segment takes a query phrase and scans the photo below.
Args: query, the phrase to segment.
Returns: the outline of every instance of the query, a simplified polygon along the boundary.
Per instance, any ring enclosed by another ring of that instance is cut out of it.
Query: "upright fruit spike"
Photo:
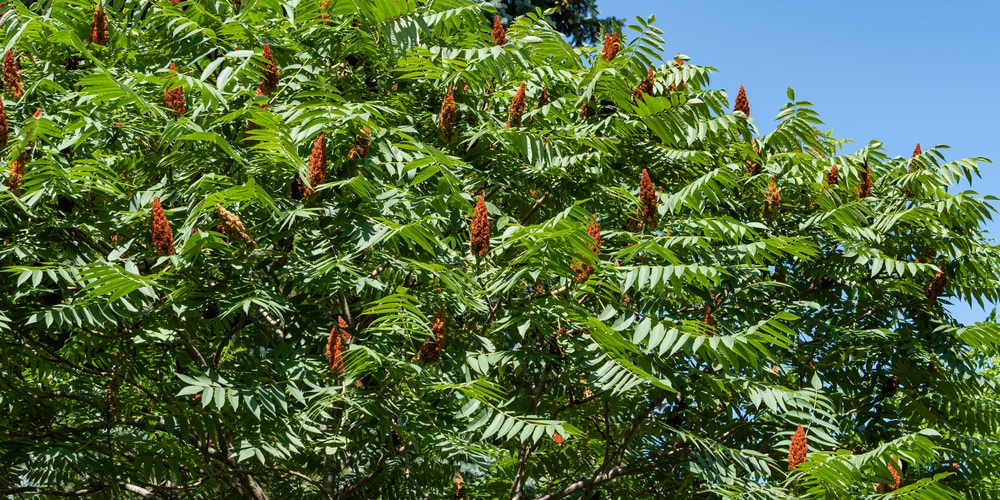
[[[178,117],[182,115],[186,112],[186,104],[182,85],[178,86],[170,90],[166,90],[164,94],[165,105],[172,110],[175,117]],[[174,62],[171,62],[169,66],[170,69],[174,74],[168,77],[168,81],[172,81],[176,78],[177,68]]]
[[[2,78],[5,90],[14,101],[18,101],[24,93],[23,85],[21,81],[19,63],[13,56],[11,51],[7,50],[4,55],[3,62]]]
[[[500,46],[505,45],[507,41],[504,27],[498,15],[495,15],[493,22],[493,27],[491,35],[494,41],[493,46]]]
[[[223,208],[221,204],[217,204],[216,208],[221,221],[221,225],[226,235],[232,238],[243,242],[251,246],[255,246],[255,243],[246,231],[244,226],[239,216]]]
[[[763,211],[764,212],[764,216],[770,219],[777,217],[781,202],[781,196],[780,191],[777,185],[775,176],[772,174],[768,182],[767,189]]]
[[[550,101],[549,100],[548,92],[546,87],[543,87],[539,98],[538,105],[540,107],[548,105]]]
[[[913,157],[919,156],[922,152],[921,146],[919,142],[916,145],[914,150],[912,156]]]
[[[269,43],[264,43],[262,53],[262,57],[265,61],[265,67],[262,73],[261,83],[258,89],[261,94],[267,95],[273,93],[278,90],[279,78],[278,67],[269,47]]]
[[[861,177],[861,183],[856,187],[855,191],[859,198],[868,198],[871,194],[872,182],[871,175],[871,171],[869,166],[866,161],[864,164],[864,171]]]
[[[325,182],[326,169],[327,163],[325,139],[325,134],[321,132],[314,143],[308,163],[309,171],[310,175],[309,182],[313,189],[307,188],[304,193],[307,196],[311,195],[314,189]]]
[[[11,192],[16,195],[21,187],[25,168],[26,159],[26,155],[23,150],[16,159],[10,164],[9,171],[9,176],[5,183],[9,188]]]
[[[580,109],[580,114],[579,118],[582,122],[589,118],[596,116],[597,113],[595,108],[590,104],[590,101],[584,101]]]
[[[836,164],[832,164],[831,168],[825,177],[825,182],[829,185],[833,185],[838,184],[838,173]]]
[[[345,344],[349,344],[351,340],[351,336],[347,331],[348,326],[342,317],[338,316],[337,322],[332,328],[328,337],[327,342],[326,350],[329,366],[332,371],[338,374],[342,373],[344,366],[343,354],[345,349]]]
[[[455,122],[457,118],[457,107],[453,95],[453,88],[449,87],[443,100],[439,120],[440,136],[447,142],[451,142],[457,135],[455,128]]]
[[[470,230],[470,247],[473,254],[481,257],[485,256],[488,252],[490,244],[490,223],[484,197],[480,196],[475,207]]]
[[[526,106],[525,99],[525,92],[526,86],[525,82],[521,82],[520,86],[512,99],[512,103],[509,109],[509,116],[506,124],[506,128],[515,128],[521,126],[522,117]]]
[[[735,102],[734,111],[738,111],[742,112],[745,116],[750,117],[750,110],[749,103],[744,86],[741,85]]]
[[[703,323],[705,324],[706,330],[707,335],[710,337],[714,336],[715,331],[717,328],[717,320],[713,317],[714,309],[711,305],[705,306],[705,313],[703,319]]]
[[[151,230],[153,246],[161,256],[171,255],[175,253],[173,233],[165,216],[165,213],[160,203],[158,196],[154,196],[152,204],[151,221]]]
[[[437,363],[440,359],[446,330],[445,315],[445,308],[441,307],[433,319],[431,325],[431,336],[422,345],[417,355],[417,359],[429,363]]]
[[[616,31],[615,33],[607,33],[602,51],[603,58],[607,61],[613,60],[620,51],[619,42],[619,35]]]
[[[936,272],[932,280],[925,285],[924,292],[925,297],[931,302],[936,302],[938,298],[944,291],[947,281],[947,277],[943,263],[938,266],[942,270]]]
[[[655,76],[653,69],[649,69],[647,75],[634,90],[634,102],[643,99],[643,95],[652,95],[654,90]]]
[[[0,149],[4,148],[8,145],[9,127],[5,109],[3,103],[3,99],[0,99]]]
[[[788,466],[789,470],[796,470],[799,465],[805,461],[808,450],[806,434],[802,426],[798,425],[796,430],[791,439],[788,457]]]
[[[647,229],[656,229],[658,221],[658,214],[657,209],[658,199],[653,185],[647,169],[643,169],[641,174],[639,195],[640,203],[639,212],[640,218]]]
[[[95,8],[91,28],[90,43],[103,46],[107,44],[107,19],[105,13],[101,9],[99,1]]]
[[[593,251],[595,255],[599,255],[601,246],[601,234],[599,226],[596,219],[596,213],[593,219],[587,224],[587,232],[594,241],[593,245],[588,242],[588,247]],[[577,273],[576,282],[585,282],[593,272],[593,268],[589,265],[583,263],[577,259],[574,259],[574,263],[570,267]]]

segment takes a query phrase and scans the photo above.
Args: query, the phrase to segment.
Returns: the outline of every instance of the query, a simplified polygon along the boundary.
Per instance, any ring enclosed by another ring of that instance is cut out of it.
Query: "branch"
[[[519,222],[520,225],[524,225],[538,210],[547,198],[550,193],[547,191],[538,199],[527,213],[523,216]]]
[[[686,462],[692,460],[688,457],[678,458],[673,460],[665,461],[659,460],[659,458],[667,457],[682,451],[687,451],[687,448],[678,448],[671,451],[653,458],[651,463],[625,468],[617,466],[604,473],[597,474],[591,477],[573,483],[560,490],[544,495],[534,500],[557,500],[573,494],[580,491],[615,479],[622,476],[638,474],[663,466]]]
[[[72,497],[89,495],[100,491],[104,489],[107,485],[95,485],[84,489],[73,491],[67,491],[49,490],[36,486],[29,486],[0,490],[0,495],[19,495],[25,493],[31,493],[48,496],[67,497]]]
[[[153,492],[150,491],[135,485],[123,482],[120,482],[119,485],[122,489],[136,494],[144,498],[152,498],[155,496]]]
[[[660,391],[659,395],[652,398],[646,410],[639,414],[632,422],[622,438],[619,445],[619,449],[614,459],[614,466],[619,468],[627,450],[627,446],[633,435],[641,423],[645,421],[652,411],[667,397],[667,391]]]

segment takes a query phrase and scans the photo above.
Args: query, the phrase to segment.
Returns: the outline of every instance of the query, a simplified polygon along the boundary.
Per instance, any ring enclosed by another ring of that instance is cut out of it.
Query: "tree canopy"
[[[557,30],[570,37],[572,42],[578,46],[602,41],[598,38],[616,24],[624,24],[624,20],[608,17],[599,17],[596,0],[491,0],[490,2],[504,18],[511,19],[529,13],[534,13],[538,9],[545,11],[552,9],[552,13],[547,17]]]
[[[620,32],[602,34],[603,46],[574,47],[542,16],[529,12],[504,27],[484,21],[481,5],[460,0],[196,1],[48,0],[30,6],[10,1],[1,17],[5,44],[0,136],[7,166],[0,177],[0,495],[176,498],[720,498],[992,498],[1000,465],[996,356],[1000,330],[994,321],[963,326],[944,307],[952,300],[981,304],[1000,300],[1000,253],[981,228],[994,212],[987,199],[958,186],[977,177],[986,158],[946,159],[943,144],[892,157],[876,140],[860,146],[822,130],[819,114],[790,90],[781,110],[751,110],[753,89],[741,89],[735,98],[709,84],[714,67],[662,56],[668,48],[652,19],[639,18]]]

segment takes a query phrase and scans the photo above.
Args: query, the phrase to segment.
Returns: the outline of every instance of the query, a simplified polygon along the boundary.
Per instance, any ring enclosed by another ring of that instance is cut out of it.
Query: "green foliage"
[[[15,1],[2,16],[5,45],[20,62],[25,96],[3,99],[11,132],[4,156],[9,164],[25,153],[24,176],[16,192],[5,169],[0,195],[0,493],[11,495],[291,498],[718,498],[993,497],[997,488],[999,405],[996,397],[1000,328],[994,321],[962,326],[944,308],[950,299],[979,304],[1000,300],[1000,253],[980,228],[993,213],[988,199],[956,186],[978,176],[983,157],[948,161],[939,145],[914,158],[889,157],[877,141],[856,149],[820,129],[818,114],[791,93],[771,132],[731,108],[727,94],[709,87],[710,67],[663,60],[662,32],[642,18],[624,32],[621,53],[608,62],[595,47],[574,48],[537,12],[512,20],[504,46],[495,46],[480,7],[461,0],[405,1],[107,1],[108,46],[88,44],[93,4],[74,0],[49,0],[26,7]],[[469,228],[478,196],[485,197],[490,230],[487,254],[471,254]],[[153,197],[163,205],[176,253],[160,256],[151,242]],[[809,451],[804,463],[788,472],[789,439],[798,424],[806,429]],[[262,54],[267,42],[281,76],[276,93],[256,93],[269,64]],[[515,90],[525,81],[527,104],[519,127],[505,127]],[[176,118],[162,95],[181,85],[187,112]],[[653,199],[640,200],[640,174],[646,168],[656,188]],[[442,102],[452,88],[457,118],[442,123]],[[656,228],[639,215],[640,204],[656,202]],[[319,134],[325,134],[326,166],[310,153]],[[656,76],[652,95],[634,92],[651,68]],[[600,246],[586,228],[600,226]]]

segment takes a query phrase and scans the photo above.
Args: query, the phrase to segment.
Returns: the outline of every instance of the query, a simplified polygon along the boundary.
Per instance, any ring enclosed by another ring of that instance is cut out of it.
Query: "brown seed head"
[[[325,26],[329,24],[329,14],[327,13],[327,9],[330,2],[329,0],[324,0],[320,2],[320,18]]]
[[[924,290],[924,295],[931,303],[936,302],[938,298],[944,291],[947,281],[947,277],[944,266],[939,264],[940,271],[936,272],[932,280],[925,285]]]
[[[251,246],[255,246],[253,239],[248,235],[242,222],[238,216],[222,207],[221,204],[217,204],[216,208],[221,221],[221,225],[224,233],[228,236],[243,242]]]
[[[539,98],[538,105],[540,107],[544,106],[549,104],[549,97],[547,92],[547,88],[543,87]]]
[[[164,94],[164,98],[166,106],[171,109],[176,117],[178,117],[184,114],[186,110],[186,104],[182,85],[178,86],[170,90],[166,90]],[[170,66],[170,70],[175,74],[178,72],[175,64],[171,61]],[[168,78],[169,81],[175,80],[173,75]]]
[[[495,15],[493,22],[493,27],[491,35],[494,41],[493,46],[500,46],[505,45],[507,41],[504,27],[498,15]]]
[[[580,115],[579,119],[582,121],[597,115],[596,110],[591,106],[589,101],[584,101],[581,107],[580,111]]]
[[[639,195],[640,203],[639,212],[640,218],[647,229],[654,229],[657,227],[658,219],[657,205],[658,201],[653,184],[649,175],[647,169],[643,169],[641,174]]]
[[[894,480],[894,483],[888,484],[879,484],[877,487],[877,491],[880,493],[888,493],[897,490],[901,485],[901,477],[895,468],[892,463],[888,463],[887,467],[891,474]]]
[[[792,436],[788,457],[788,466],[789,470],[796,470],[799,465],[805,461],[808,450],[806,434],[802,426],[798,424],[796,432]]]
[[[526,107],[525,98],[525,92],[526,86],[525,82],[521,82],[521,83],[512,100],[512,103],[509,109],[509,116],[506,125],[507,129],[521,126],[522,116]]]
[[[310,176],[309,182],[313,189],[306,188],[304,192],[305,196],[312,195],[312,190],[325,182],[327,160],[326,155],[325,134],[321,132],[317,138],[313,146],[308,164]]]
[[[13,56],[10,50],[7,50],[4,56],[3,65],[2,78],[5,90],[10,96],[12,100],[16,101],[20,99],[24,92],[23,85],[21,81],[19,63]]]
[[[17,195],[22,183],[22,179],[24,174],[26,158],[26,154],[23,150],[18,157],[10,164],[9,178],[4,182],[10,189],[13,194]]]
[[[440,134],[443,140],[450,142],[457,136],[457,132],[454,127],[457,116],[457,106],[455,103],[453,95],[453,88],[449,87],[443,100],[439,120]]]
[[[490,223],[484,197],[480,196],[475,207],[470,230],[471,236],[470,245],[472,254],[482,257],[486,255],[489,249],[490,243]]]
[[[745,89],[743,85],[741,85],[735,102],[734,111],[742,111],[748,118],[750,115],[750,111],[749,102],[747,98]]]
[[[347,331],[348,326],[342,317],[338,317],[337,323],[333,326],[327,340],[326,352],[328,359],[328,363],[332,371],[338,374],[342,373],[344,366],[343,354],[345,344],[349,344],[351,340],[351,336]]]
[[[587,244],[594,251],[595,255],[599,255],[601,246],[601,234],[599,226],[596,219],[596,214],[594,214],[594,219],[589,222],[587,228],[588,233],[594,241],[594,245]]]
[[[923,153],[921,147],[920,143],[917,143],[912,155],[912,157],[920,156],[919,155]]]
[[[775,177],[772,173],[768,183],[763,212],[765,216],[770,219],[777,217],[781,202],[781,198],[780,191],[776,183]]]
[[[262,56],[265,61],[265,66],[262,75],[261,83],[259,87],[260,93],[265,94],[270,94],[277,91],[279,82],[279,74],[277,65],[269,47],[269,43],[264,43],[263,47]]]
[[[837,168],[836,164],[832,164],[831,169],[825,177],[825,182],[829,185],[834,185],[838,183],[838,175]]]
[[[680,58],[681,54],[678,50],[678,52],[676,52],[675,59],[672,61],[678,66],[683,66],[684,64],[684,60]]]
[[[762,169],[761,165],[757,163],[752,159],[748,159],[746,162],[745,173],[748,176],[752,176],[760,174]],[[755,139],[753,139],[752,144],[754,152],[759,155],[760,151]]]
[[[620,49],[619,44],[619,35],[616,31],[615,33],[607,33],[602,52],[603,58],[607,61],[613,60],[619,52]]]
[[[0,149],[4,148],[8,145],[9,126],[5,109],[3,103],[3,99],[0,99]]]
[[[371,130],[366,126],[356,137],[354,141],[354,146],[355,156],[360,158],[368,156],[371,144]]]
[[[706,328],[706,332],[709,337],[713,336],[717,328],[717,321],[714,317],[713,313],[714,311],[713,307],[709,305],[705,307],[705,313],[703,318],[703,322]]]
[[[417,359],[429,363],[434,363],[439,362],[446,331],[445,312],[444,307],[441,307],[433,319],[431,325],[431,335],[422,345],[417,355]]]
[[[651,96],[654,90],[655,76],[653,69],[649,69],[648,72],[647,77],[640,82],[639,86],[636,87],[634,93],[634,100],[637,101],[643,98],[643,94]]]
[[[295,200],[301,200],[306,197],[306,193],[308,189],[302,181],[301,177],[297,174],[295,174],[290,188],[291,190],[291,197]]]
[[[870,168],[866,162],[864,165],[864,172],[861,177],[862,179],[861,183],[856,187],[855,191],[859,198],[866,198],[871,195],[872,181]]]
[[[103,46],[107,44],[107,19],[105,14],[100,7],[100,2],[95,7],[91,28],[90,43]]]
[[[171,255],[175,253],[173,233],[165,216],[165,213],[160,203],[158,196],[154,196],[152,204],[151,223],[151,230],[153,246],[161,256]]]

